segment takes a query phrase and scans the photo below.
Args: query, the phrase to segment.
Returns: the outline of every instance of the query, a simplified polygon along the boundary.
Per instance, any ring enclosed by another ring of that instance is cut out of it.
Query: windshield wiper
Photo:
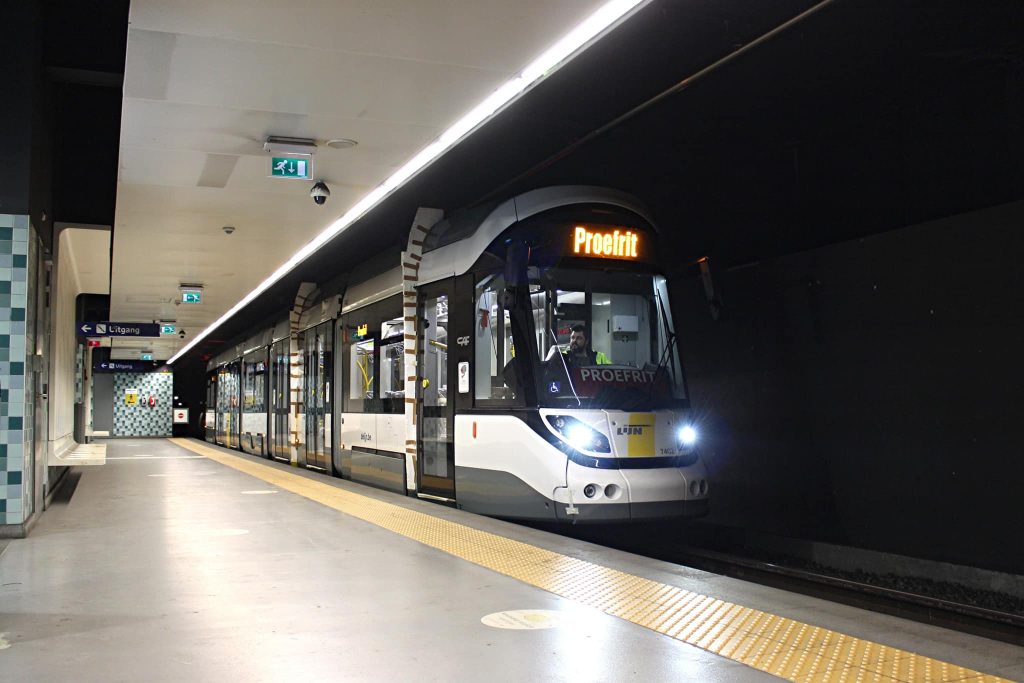
[[[648,391],[646,402],[649,406],[652,398],[654,388],[658,378],[665,366],[667,361],[671,359],[672,355],[671,351],[675,340],[675,333],[669,326],[663,303],[659,294],[655,291],[655,296],[658,304],[658,308],[667,337],[665,346],[660,355],[658,364],[648,386]]]

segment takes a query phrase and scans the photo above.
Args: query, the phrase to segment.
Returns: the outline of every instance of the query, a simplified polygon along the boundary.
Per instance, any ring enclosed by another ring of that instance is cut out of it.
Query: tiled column
[[[0,526],[0,535],[19,535],[18,528],[26,519],[31,510],[32,501],[31,424],[25,424],[32,416],[31,404],[26,408],[26,401],[34,400],[26,393],[26,322],[28,283],[29,225],[27,216],[0,214],[0,525],[18,525],[5,534]]]

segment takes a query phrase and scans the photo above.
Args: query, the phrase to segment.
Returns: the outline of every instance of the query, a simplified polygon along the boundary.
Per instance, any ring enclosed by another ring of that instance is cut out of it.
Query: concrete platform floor
[[[72,498],[46,511],[28,539],[12,541],[0,559],[0,681],[356,680],[617,681],[628,680],[765,681],[771,676],[491,571],[273,486],[162,440],[110,440],[106,466],[85,468]],[[1024,678],[1024,652],[1019,648],[924,626],[650,560],[280,466],[281,470],[482,529],[592,562],[912,650],[1011,678]],[[485,614],[518,609],[553,610],[559,619],[556,629],[500,630],[480,623]]]
[[[261,482],[160,440],[111,440],[107,466],[85,469],[70,503],[47,510],[28,539],[12,542],[0,562],[0,677],[9,681],[128,681],[533,680],[767,680],[772,677],[591,610],[578,610],[569,602],[285,492],[273,493]],[[542,630],[500,630],[483,625],[480,617],[497,611],[534,608],[563,611],[568,619],[558,628]]]

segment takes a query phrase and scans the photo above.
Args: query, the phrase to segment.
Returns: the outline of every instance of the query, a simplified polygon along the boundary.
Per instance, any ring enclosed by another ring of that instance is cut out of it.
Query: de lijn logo
[[[617,435],[638,436],[642,436],[644,428],[648,425],[626,425],[617,427],[616,432]]]

